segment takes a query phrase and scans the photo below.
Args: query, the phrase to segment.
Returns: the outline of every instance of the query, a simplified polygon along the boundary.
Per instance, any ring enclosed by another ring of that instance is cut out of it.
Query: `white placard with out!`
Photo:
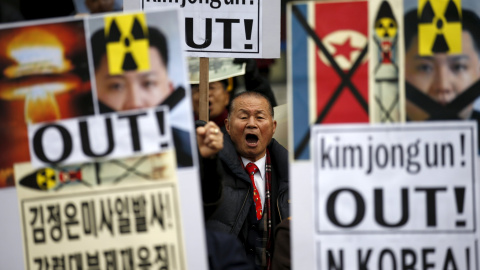
[[[292,186],[292,201],[293,259],[296,269],[361,269],[478,269],[479,250],[478,213],[479,187],[476,164],[477,160],[477,130],[474,122],[447,122],[437,123],[428,122],[390,125],[314,125],[311,132],[313,160],[309,163],[293,164],[292,176],[303,169],[311,181],[297,183],[303,187]],[[303,246],[302,255],[296,248]],[[311,194],[305,194],[305,190],[312,190]],[[301,207],[294,203],[302,203]]]
[[[85,118],[73,118],[60,121],[28,125],[29,135],[31,160],[33,165],[39,167],[46,166],[50,164],[72,164],[85,162],[101,158],[120,158],[157,153],[173,147],[170,123],[168,115],[169,111],[167,106],[137,111],[122,112],[105,115],[97,115]]]
[[[124,0],[124,10],[131,10],[141,9],[146,10],[167,7],[180,7],[183,11],[185,18],[184,24],[185,30],[185,50],[188,56],[199,57],[224,57],[247,58],[280,58],[280,1],[276,0],[152,0]]]

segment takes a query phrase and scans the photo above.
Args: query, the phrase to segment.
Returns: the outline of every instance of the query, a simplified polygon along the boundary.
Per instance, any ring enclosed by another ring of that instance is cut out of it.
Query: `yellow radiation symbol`
[[[395,37],[397,33],[397,28],[398,30],[396,23],[392,18],[384,17],[379,19],[376,23],[375,28],[376,34],[381,38],[391,38]]]
[[[55,170],[54,170],[50,168],[44,168],[46,169],[42,169],[37,172],[36,177],[37,183],[39,188],[43,190],[48,190],[54,188],[56,185],[56,177]]]
[[[132,14],[113,16],[107,16],[104,18],[105,26],[106,48],[108,62],[109,72],[112,75],[116,75],[121,74],[126,71],[146,71],[150,70],[149,55],[149,49],[148,30],[144,13],[138,13],[136,14]]]
[[[435,53],[443,53],[454,54],[461,53],[461,35],[462,31],[461,18],[461,5],[460,0],[419,0],[418,9],[418,13],[419,23],[418,27],[419,53],[421,55],[432,55]]]

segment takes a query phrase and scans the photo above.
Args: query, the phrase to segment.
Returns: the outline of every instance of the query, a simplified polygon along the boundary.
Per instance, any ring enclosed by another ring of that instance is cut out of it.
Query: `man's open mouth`
[[[246,138],[247,145],[252,146],[256,146],[256,145],[258,141],[258,137],[256,135],[252,134],[248,134],[247,133]]]

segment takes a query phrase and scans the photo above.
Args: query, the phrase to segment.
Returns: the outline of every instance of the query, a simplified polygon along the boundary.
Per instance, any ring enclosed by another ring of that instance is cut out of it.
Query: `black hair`
[[[462,27],[463,31],[467,31],[471,35],[474,45],[475,49],[480,58],[480,20],[477,14],[469,10],[462,9],[461,19],[462,23]],[[419,21],[417,13],[417,9],[413,9],[406,13],[404,17],[404,23],[405,50],[408,50],[412,44],[412,40],[418,35],[418,27]]]
[[[235,95],[232,99],[229,106],[228,107],[228,119],[230,119],[230,115],[231,115],[234,109],[234,104],[236,99],[240,97],[246,96],[253,97],[262,98],[266,100],[268,104],[269,108],[268,109],[273,119],[274,115],[274,112],[273,107],[269,99],[263,94],[258,92],[252,91],[245,91]]]
[[[149,41],[149,46],[157,49],[161,56],[166,67],[168,64],[168,48],[167,41],[165,35],[156,28],[148,27],[148,33],[147,37]],[[94,64],[95,68],[99,67],[102,56],[106,54],[106,39],[103,27],[94,33],[91,38],[91,42],[93,55]]]

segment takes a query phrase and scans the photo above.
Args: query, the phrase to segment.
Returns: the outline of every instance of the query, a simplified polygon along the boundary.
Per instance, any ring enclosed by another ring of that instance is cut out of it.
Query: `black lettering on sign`
[[[204,32],[202,33],[194,33],[194,24],[197,23],[202,23],[203,19],[199,22],[195,21],[194,23],[194,19],[195,18],[187,17],[185,19],[185,36],[186,44],[190,47],[196,49],[205,49],[209,47],[212,43],[212,27],[213,27],[212,23],[213,19],[209,18],[204,19],[205,23]],[[241,19],[215,18],[215,23],[223,25],[223,49],[232,49],[232,33],[243,30],[237,26],[241,26]],[[243,25],[245,33],[245,40],[247,43],[243,45],[246,50],[250,50],[254,48],[252,44],[251,45],[253,24],[254,20],[250,19],[244,19],[244,23]],[[199,39],[203,42],[198,42],[198,39]],[[195,40],[195,36],[197,39],[197,43]],[[221,42],[218,39],[217,42]],[[222,37],[219,35],[220,39]]]
[[[426,169],[430,170],[435,169],[452,168],[459,165],[463,167],[466,165],[465,140],[465,134],[460,134],[458,141],[425,141],[419,138],[408,142],[377,142],[371,135],[367,138],[368,144],[358,143],[343,142],[340,137],[336,137],[331,141],[326,140],[324,137],[320,137],[317,150],[318,155],[319,167],[323,169],[336,170],[350,169],[355,170],[362,170],[367,175],[380,171],[390,169],[403,169],[409,174],[415,175]]]
[[[206,48],[211,45],[212,39],[212,19],[210,18],[205,19],[205,28],[204,43],[200,44],[195,43],[194,38],[194,25],[193,18],[190,18],[186,17],[185,20],[185,33],[186,37],[185,37],[187,45],[192,48],[198,49],[202,49]]]
[[[72,138],[70,134],[66,128],[60,125],[56,124],[46,124],[46,125],[37,130],[33,138],[33,148],[34,152],[38,159],[45,163],[55,164],[59,163],[63,161],[71,154],[73,146],[72,142]],[[51,128],[56,129],[61,136],[63,144],[63,151],[61,151],[61,156],[57,159],[51,159],[46,156],[44,147],[43,146],[43,136],[46,130]]]
[[[328,269],[335,270],[339,270],[344,269],[344,263],[343,254],[343,250],[339,250],[338,255],[338,260],[335,259],[334,254],[332,250],[328,250]]]
[[[383,189],[375,189],[374,192],[375,217],[375,219],[379,225],[386,227],[400,227],[406,224],[409,218],[409,205],[408,188],[402,188],[401,193],[401,203],[402,207],[401,214],[401,219],[396,223],[388,223],[385,221],[383,208],[386,203],[384,203],[383,194]],[[386,212],[391,212],[390,208],[389,211]]]
[[[416,254],[414,250],[409,248],[403,248],[405,249],[401,249],[401,259],[402,269],[409,270],[414,270],[417,263],[417,259]]]
[[[147,113],[143,112],[145,113],[141,113],[128,115],[119,116],[119,120],[124,118],[128,119],[130,127],[132,142],[134,151],[137,152],[141,150],[139,135],[138,123],[137,119],[138,117],[147,115]]]
[[[420,269],[441,269],[470,270],[470,247],[457,247],[441,246],[405,247],[362,248],[358,248],[356,251],[357,260],[353,260],[354,252],[347,250],[340,250],[335,258],[335,251],[331,249],[327,250],[327,269],[354,269],[363,270],[376,269],[380,270],[385,269],[415,270]],[[347,259],[343,261],[344,254]]]
[[[105,123],[107,131],[107,135],[108,145],[106,151],[103,153],[98,153],[98,154],[93,152],[90,143],[90,139],[88,129],[87,121],[85,120],[79,122],[79,125],[82,145],[82,149],[85,154],[86,155],[90,157],[102,157],[106,156],[112,152],[114,148],[114,143],[112,125],[111,119],[112,118],[108,117],[105,119]]]
[[[152,208],[151,219],[150,225],[158,224],[161,230],[174,229],[173,219],[173,215],[170,202],[171,201],[169,192],[159,192],[156,194],[152,194],[150,198]]]
[[[355,227],[363,220],[365,213],[365,203],[363,197],[356,190],[350,189],[344,188],[346,189],[340,189],[336,190],[328,197],[327,202],[327,215],[331,222],[337,226],[345,228]],[[342,192],[350,193],[353,197],[355,201],[356,207],[356,211],[354,219],[349,223],[345,224],[341,224],[339,220],[337,219],[337,215],[335,209],[336,201],[338,197]]]
[[[391,269],[397,269],[396,266],[397,265],[395,256],[394,252],[390,249],[383,249],[380,253],[378,262],[378,266],[377,269],[390,269],[390,265],[393,266]]]
[[[339,228],[350,229],[359,225],[363,222],[365,218],[372,218],[374,223],[383,228],[401,228],[407,226],[411,220],[410,206],[416,202],[421,202],[420,209],[424,209],[425,223],[425,227],[416,229],[425,229],[435,227],[442,227],[446,225],[445,221],[452,222],[456,228],[463,228],[467,225],[465,209],[466,203],[471,204],[471,201],[465,199],[467,187],[461,186],[450,188],[446,186],[438,186],[436,187],[401,187],[392,190],[381,188],[375,188],[370,192],[364,194],[357,190],[350,188],[340,188],[331,190],[325,197],[325,212],[328,221]],[[438,208],[445,205],[456,205],[457,216],[446,220],[437,218],[438,213],[443,213],[445,209]],[[393,203],[392,197],[392,193],[398,192],[400,195],[397,203]],[[339,207],[345,198],[348,198],[348,210],[344,207]],[[371,215],[365,215],[367,207]],[[399,217],[392,220],[389,216]],[[444,223],[439,225],[439,220]]]
[[[122,157],[141,152],[151,152],[151,150],[141,146],[158,139],[160,144],[158,149],[162,149],[165,142],[165,136],[170,134],[168,123],[165,119],[167,116],[164,110],[156,111],[150,114],[148,111],[124,113],[120,115],[97,116],[81,119],[69,119],[62,121],[35,126],[30,137],[30,144],[33,162],[36,162],[46,166],[57,165],[68,161],[72,163],[78,163],[95,158],[99,158],[106,157],[118,152]],[[160,133],[152,133],[155,129],[156,124]],[[151,134],[158,134],[152,138]],[[128,135],[119,135],[124,132]]]
[[[249,41],[251,40],[252,32],[253,20],[249,19],[245,19],[244,22],[245,31],[246,35],[246,40]],[[253,48],[252,44],[245,44],[244,48],[247,49],[253,49]]]
[[[168,269],[169,263],[168,245],[164,244],[163,245],[159,245],[155,246],[155,250],[156,254],[155,262],[160,265],[158,269]]]
[[[254,5],[256,0],[204,0],[145,0],[145,2],[152,2],[161,4],[162,3],[174,3],[179,4],[180,8],[184,8],[188,2],[189,5],[209,5],[210,8],[214,9],[218,9],[222,7],[222,3],[226,5]]]
[[[464,214],[465,192],[466,188],[464,187],[454,187],[455,195],[456,208],[459,215],[463,215]],[[461,219],[456,221],[456,226],[459,227],[464,227],[466,226],[466,222],[464,218],[462,217]]]
[[[372,249],[368,249],[367,254],[364,256],[362,256],[362,250],[360,249],[359,248],[357,252],[358,260],[358,269],[361,270],[366,270],[368,269],[368,265],[367,267],[372,251]]]
[[[428,227],[435,227],[437,224],[437,220],[436,215],[437,211],[436,202],[436,196],[437,192],[443,192],[447,191],[447,188],[443,187],[432,187],[430,188],[416,188],[415,191],[420,192],[425,192],[426,202],[426,209],[427,213],[426,218],[426,222]]]
[[[224,40],[223,41],[224,46],[222,47],[225,49],[231,49],[232,47],[232,24],[236,23],[240,23],[240,20],[238,19],[216,19],[215,22],[219,23],[223,23],[224,26],[223,27],[224,30],[223,35]]]

